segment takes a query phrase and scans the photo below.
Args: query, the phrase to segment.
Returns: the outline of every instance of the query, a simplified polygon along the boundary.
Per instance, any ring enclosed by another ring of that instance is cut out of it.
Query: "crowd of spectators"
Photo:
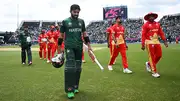
[[[178,38],[180,41],[180,14],[175,14],[177,15],[169,15],[163,16],[159,22],[160,23],[165,34],[168,40],[174,41]],[[86,27],[87,32],[93,44],[94,43],[103,43],[107,42],[106,29],[111,25],[112,21],[105,21],[101,20],[103,21],[94,21],[90,23]],[[23,30],[23,26],[27,26],[29,30],[30,34],[31,32],[33,36],[33,40],[36,41],[38,40],[38,36],[41,30],[42,29],[46,29],[44,30],[48,31],[51,25],[57,25],[61,26],[62,22],[60,21],[56,22],[50,22],[52,21],[47,22],[41,22],[43,23],[37,22],[25,22],[21,25],[20,30],[15,31],[17,32],[13,32],[10,34],[4,34],[11,36],[5,39],[10,41],[14,39],[16,43],[18,40],[18,32],[22,30]],[[135,19],[127,19],[122,21],[122,23],[125,27],[127,33],[126,34],[126,41],[129,42],[140,42],[141,34],[141,26],[144,24],[143,19],[139,18]]]
[[[177,15],[169,15],[165,16],[159,21],[162,27],[164,32],[165,32],[167,38],[172,41],[176,41],[175,40],[177,37],[180,41],[180,14],[175,14]]]
[[[92,41],[93,42],[98,43],[102,43],[107,42],[106,29],[111,25],[112,21],[93,21],[95,22],[91,22],[87,27],[87,33],[89,34],[90,38]],[[126,32],[126,40],[130,42],[135,42],[140,41],[140,35],[141,27],[143,24],[143,19],[127,19],[123,21],[122,20],[122,24],[125,26],[127,34]]]

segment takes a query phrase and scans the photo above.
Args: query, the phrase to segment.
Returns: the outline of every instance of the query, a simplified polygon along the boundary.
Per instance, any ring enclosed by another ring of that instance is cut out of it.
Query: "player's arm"
[[[51,42],[49,40],[49,36],[48,32],[45,33],[45,37],[47,40],[47,42]]]
[[[126,46],[127,49],[128,47],[126,43],[125,36],[125,35],[129,34],[127,32],[127,30],[125,30],[122,36],[123,36],[124,43]]]
[[[85,24],[83,20],[82,22],[82,32],[85,43],[87,45],[89,50],[93,50],[91,49],[90,40],[88,34],[86,32]]]
[[[161,38],[164,42],[164,44],[167,48],[168,46],[167,41],[164,33],[160,25],[159,30],[159,34]]]
[[[109,48],[109,29],[106,30],[107,42]]]
[[[20,32],[18,32],[19,45],[20,47],[21,45],[22,37],[22,33]]]
[[[117,43],[117,41],[115,37],[115,27],[113,25],[112,30],[112,38],[115,43],[116,45]]]
[[[145,41],[147,30],[145,23],[142,27],[141,38],[142,50],[146,49],[145,48]]]
[[[65,23],[66,22],[62,21],[62,25],[60,29],[60,34],[58,40],[58,52],[60,53],[64,51],[61,49],[62,42],[63,44],[65,30]]]
[[[41,41],[41,36],[39,34],[38,38],[38,42],[40,45]]]

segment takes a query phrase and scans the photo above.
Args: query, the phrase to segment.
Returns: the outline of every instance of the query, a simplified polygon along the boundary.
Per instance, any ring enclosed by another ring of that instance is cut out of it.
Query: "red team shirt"
[[[47,33],[47,37],[49,41],[49,43],[56,43],[58,39],[58,35],[56,31],[51,32],[53,31],[48,31]]]
[[[58,42],[58,39],[60,35],[60,30],[57,30],[56,33],[55,41]]]
[[[117,44],[124,44],[125,43],[124,40],[123,36],[124,37],[125,28],[121,25],[116,24],[112,26],[113,32],[114,33],[116,34],[114,34],[117,41]],[[115,44],[113,40],[112,44]]]
[[[166,41],[164,40],[166,40],[163,30],[162,32],[162,28],[161,28],[159,23],[157,22],[146,22],[142,27],[142,45],[149,44],[160,44],[159,39],[158,41],[158,36],[160,36],[162,40]]]
[[[47,38],[47,35],[45,34],[40,34],[38,38],[38,42],[41,43],[42,43],[46,44],[47,40],[46,42]]]

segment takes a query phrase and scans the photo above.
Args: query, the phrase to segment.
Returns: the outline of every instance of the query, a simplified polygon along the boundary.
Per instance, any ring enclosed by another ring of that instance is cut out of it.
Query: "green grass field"
[[[145,63],[147,60],[147,53],[140,50],[140,44],[129,44],[129,50],[127,51],[127,55],[129,64],[129,68],[135,73],[131,74],[123,74],[122,69],[121,57],[119,56],[115,65],[113,66],[114,70],[112,71],[108,71],[107,66],[109,59],[109,52],[108,48],[104,48],[100,50],[96,50],[95,53],[100,63],[104,66],[105,70],[102,72],[96,64],[92,63],[86,52],[85,57],[87,63],[83,64],[83,70],[80,83],[80,93],[76,95],[74,101],[180,101],[180,45],[173,44],[166,48],[162,45],[163,51],[163,58],[159,63],[157,68],[162,77],[158,78],[153,78],[150,73],[147,73],[145,69]],[[39,59],[38,52],[33,52],[33,66],[25,66],[21,65],[20,52],[16,51],[7,52],[3,51],[0,51],[0,101],[71,101],[66,98],[64,91],[64,67],[59,69],[53,68],[51,64],[47,64],[46,61]],[[94,45],[94,48],[101,47],[106,47],[106,45]]]

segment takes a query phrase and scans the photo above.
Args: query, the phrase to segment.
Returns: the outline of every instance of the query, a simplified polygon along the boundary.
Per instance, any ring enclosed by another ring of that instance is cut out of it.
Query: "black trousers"
[[[82,48],[65,48],[66,59],[65,66],[65,72],[64,70],[65,76],[65,90],[66,94],[68,92],[73,92],[74,90],[79,88],[80,74],[81,76],[82,67],[81,69],[82,61]]]
[[[28,62],[28,63],[32,62],[32,58],[31,45],[22,45],[21,48],[21,57],[22,63],[26,63],[26,54],[27,52]]]

